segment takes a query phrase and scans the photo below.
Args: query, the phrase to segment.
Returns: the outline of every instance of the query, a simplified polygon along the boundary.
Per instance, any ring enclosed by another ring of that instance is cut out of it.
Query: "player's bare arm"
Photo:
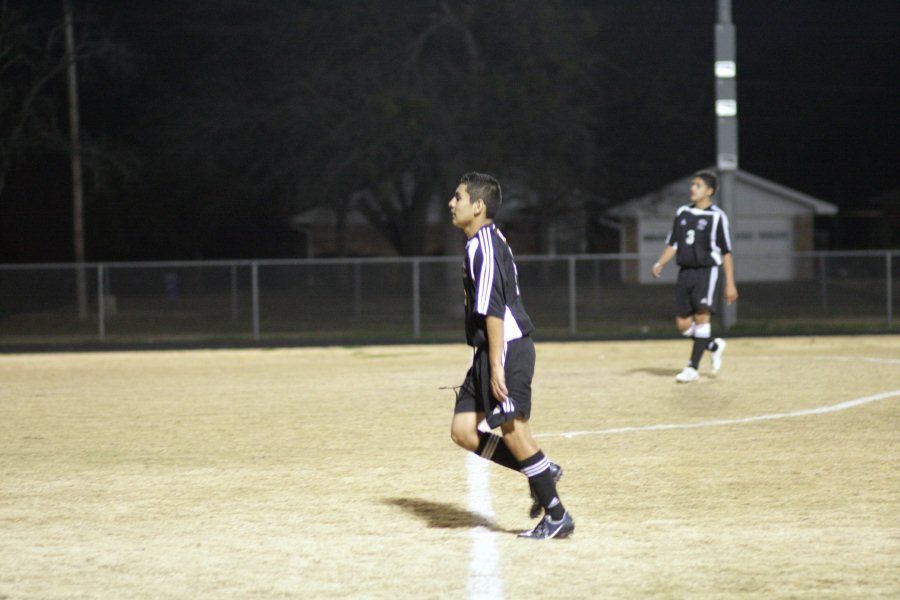
[[[731,253],[729,253],[724,255],[722,264],[726,279],[725,283],[724,296],[727,303],[730,304],[738,299],[738,291],[735,285],[733,259]]]
[[[676,253],[676,249],[672,246],[666,245],[658,260],[651,268],[651,273],[654,278],[659,278],[666,264],[672,260]]]
[[[486,316],[486,328],[489,347],[490,377],[491,390],[495,398],[502,401],[507,399],[508,393],[505,381],[505,372],[503,362],[504,322],[502,318],[491,316]]]

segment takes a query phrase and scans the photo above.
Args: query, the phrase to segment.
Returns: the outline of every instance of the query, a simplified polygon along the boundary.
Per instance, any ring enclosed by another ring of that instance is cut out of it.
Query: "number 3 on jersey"
[[[686,232],[685,243],[688,245],[693,245],[695,241],[695,230],[691,229]]]

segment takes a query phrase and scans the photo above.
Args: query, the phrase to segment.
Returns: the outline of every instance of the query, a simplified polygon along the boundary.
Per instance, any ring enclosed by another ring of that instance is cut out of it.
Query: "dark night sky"
[[[733,19],[737,33],[737,44],[740,164],[743,169],[836,204],[845,210],[863,205],[867,199],[900,187],[900,4],[895,0],[732,0]],[[140,147],[142,110],[168,87],[191,77],[191,63],[183,60],[191,40],[180,40],[177,54],[171,54],[167,20],[179,18],[192,3],[169,0],[112,0],[92,2],[121,39],[142,55],[135,77],[121,88],[85,94],[82,103],[85,124],[98,132],[127,128]],[[659,1],[657,14],[640,14],[628,3],[609,0],[597,4],[609,7],[608,14],[617,15],[616,28],[606,31],[606,47],[630,39],[639,59],[651,62],[670,53],[674,44],[691,49],[687,59],[677,63],[661,61],[683,84],[685,93],[696,87],[711,116],[698,126],[699,135],[709,140],[708,157],[697,168],[714,164],[713,75],[713,32],[717,0]],[[57,202],[35,202],[42,224],[63,240],[71,226],[69,198],[64,193]],[[646,180],[647,192],[685,173],[673,172],[662,165]],[[70,260],[68,239],[59,249],[33,255],[33,260]],[[1,206],[3,218],[15,220],[17,213]],[[57,11],[56,0],[42,0],[50,13]],[[39,186],[28,193],[32,196],[53,193]],[[634,139],[634,144],[650,143],[654,140]]]
[[[791,0],[786,2],[734,0],[734,19],[738,35],[738,71],[741,163],[744,168],[845,207],[900,185],[900,2],[871,0],[851,3],[831,0]]]
[[[737,33],[740,167],[842,206],[900,186],[900,1],[887,0],[732,0],[732,14]],[[713,109],[713,28],[716,17],[717,0],[688,0],[658,3],[662,14],[637,15],[619,0],[599,2],[621,12],[622,35],[640,35],[647,57],[667,53],[672,44],[685,43],[698,50],[694,64],[683,64],[685,86],[702,85],[708,93],[710,115]],[[126,3],[114,2],[120,19],[127,21]],[[184,3],[159,0],[153,6],[178,6]],[[703,81],[691,80],[699,70],[709,78]],[[608,45],[615,45],[616,31],[610,31]],[[655,42],[646,30],[659,34]],[[714,121],[711,115],[707,125],[712,130]],[[715,148],[709,148],[712,165]],[[684,29],[685,21],[696,29]]]
[[[900,26],[900,2],[891,0],[732,0],[732,14],[737,33],[740,167],[842,206],[900,186]],[[623,13],[621,35],[640,35],[648,58],[667,53],[672,44],[686,43],[698,50],[695,64],[684,64],[685,86],[707,85],[710,115],[713,101],[713,28],[716,17],[717,0],[688,0],[658,3],[662,14],[643,15],[630,12],[625,2],[599,2]],[[114,14],[126,28],[142,27],[129,20],[129,4],[116,1]],[[185,3],[161,0],[150,3],[166,12]],[[691,80],[700,68],[709,78],[704,81]],[[614,46],[616,31],[611,31],[609,44]],[[646,29],[659,35],[655,43]],[[165,63],[165,57],[156,56],[159,65]],[[695,30],[684,29],[686,20]],[[712,165],[715,148],[709,150]],[[713,128],[711,115],[707,126]]]

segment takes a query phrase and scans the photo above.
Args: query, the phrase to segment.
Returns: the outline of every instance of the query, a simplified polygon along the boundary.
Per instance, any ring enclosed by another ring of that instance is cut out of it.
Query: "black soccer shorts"
[[[504,364],[505,377],[509,402],[503,404],[494,398],[490,390],[490,369],[487,348],[477,349],[473,362],[457,395],[454,413],[473,412],[484,412],[488,417],[488,423],[493,428],[506,421],[519,417],[526,421],[530,419],[532,399],[532,382],[536,358],[533,339],[529,336],[508,342]]]
[[[675,316],[685,316],[692,315],[702,310],[706,310],[711,313],[715,313],[721,289],[720,267],[681,268],[678,274],[675,299]]]

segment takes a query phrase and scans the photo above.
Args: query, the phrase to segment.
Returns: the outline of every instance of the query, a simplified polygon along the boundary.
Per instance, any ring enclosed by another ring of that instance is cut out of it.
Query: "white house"
[[[812,276],[811,260],[797,259],[793,253],[814,250],[814,217],[820,215],[836,215],[836,206],[739,169],[735,174],[736,189],[733,212],[729,215],[737,281],[783,281]],[[689,192],[692,176],[687,176],[665,186],[660,190],[626,202],[609,210],[606,215],[620,221],[620,252],[640,254],[640,260],[623,265],[623,281],[653,282],[649,270],[661,252],[678,207],[689,202]],[[678,268],[673,264],[666,268],[660,281],[673,282]]]

